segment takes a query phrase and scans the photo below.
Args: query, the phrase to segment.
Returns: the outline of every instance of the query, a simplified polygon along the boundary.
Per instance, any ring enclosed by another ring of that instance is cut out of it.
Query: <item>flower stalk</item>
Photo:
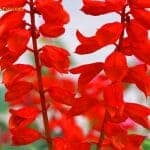
[[[39,59],[39,53],[37,45],[36,27],[35,22],[35,16],[34,5],[33,0],[30,0],[30,4],[29,2],[30,7],[30,11],[31,25],[31,33],[33,48],[33,50],[35,62],[37,74],[38,86],[40,96],[42,111],[43,122],[45,130],[45,136],[47,140],[48,145],[48,149],[51,150],[52,148],[52,144],[50,136],[50,132],[48,122],[48,116],[47,112],[46,101],[44,93],[43,83],[42,82],[42,78],[41,65]]]

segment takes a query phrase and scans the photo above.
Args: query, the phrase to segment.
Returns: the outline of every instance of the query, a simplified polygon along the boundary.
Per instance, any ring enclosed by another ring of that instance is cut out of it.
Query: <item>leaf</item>
[[[148,139],[144,140],[144,141],[142,145],[143,150],[149,150],[150,148],[150,140]]]
[[[5,113],[8,107],[4,100],[5,88],[2,86],[0,86],[0,113]]]

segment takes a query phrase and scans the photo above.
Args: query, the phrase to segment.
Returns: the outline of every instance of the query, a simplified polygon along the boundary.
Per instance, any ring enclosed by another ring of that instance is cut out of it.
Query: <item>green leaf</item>
[[[143,145],[142,143],[143,150],[150,150],[150,139],[145,139],[147,140],[144,140]]]
[[[45,141],[41,140],[40,140],[36,142],[35,142],[32,144],[31,144],[24,146],[13,146],[7,145],[8,146],[5,145],[2,149],[0,146],[0,150],[47,150],[47,145]]]
[[[7,111],[8,107],[8,106],[4,99],[5,92],[5,88],[2,86],[0,86],[0,113],[5,112]]]
[[[91,147],[91,149],[89,150],[96,150],[97,149],[97,145],[96,144],[92,144]]]
[[[0,120],[0,128],[2,131],[6,131],[7,130],[7,126],[4,122]]]

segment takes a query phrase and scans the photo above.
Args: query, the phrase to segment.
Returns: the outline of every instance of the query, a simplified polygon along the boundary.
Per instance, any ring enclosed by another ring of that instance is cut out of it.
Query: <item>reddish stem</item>
[[[103,141],[105,136],[104,129],[104,124],[105,124],[107,120],[107,116],[106,112],[105,112],[103,121],[100,134],[99,140],[97,144],[97,150],[101,150],[102,148]]]
[[[106,117],[106,113],[105,111],[105,116],[103,122],[102,129],[101,127],[101,132],[97,146],[97,150],[101,150],[103,141],[104,139],[105,134],[104,131],[104,125],[107,120]],[[127,4],[123,9],[121,13],[119,13],[121,16],[121,23],[124,24],[126,20],[125,18],[126,16],[126,10]],[[124,28],[119,38],[119,42],[117,45],[115,44],[116,46],[116,50],[119,51],[120,49],[120,47],[122,43],[124,36]]]
[[[51,142],[49,126],[48,121],[48,117],[46,104],[46,100],[45,98],[43,86],[42,79],[41,67],[39,59],[39,52],[37,46],[37,40],[36,31],[35,18],[34,5],[33,0],[30,0],[30,4],[29,2],[30,7],[30,11],[31,25],[31,33],[33,48],[33,50],[35,62],[37,74],[38,85],[40,97],[41,102],[42,112],[43,122],[45,130],[45,136],[47,140],[48,145],[48,149],[51,150],[52,148],[52,142]]]
[[[121,22],[124,26],[125,21],[126,23],[126,17],[125,19],[126,15],[126,11],[125,13],[127,5],[123,8],[123,10],[120,15],[121,15]],[[123,27],[123,30],[120,36],[118,45],[116,50],[119,51],[120,49],[120,47],[124,38],[124,33],[125,31]]]

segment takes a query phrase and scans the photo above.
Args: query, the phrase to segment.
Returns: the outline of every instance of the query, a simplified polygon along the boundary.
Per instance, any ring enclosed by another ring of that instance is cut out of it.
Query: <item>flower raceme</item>
[[[150,43],[148,35],[148,31],[150,27],[149,21],[150,13],[146,8],[150,8],[150,4],[149,0],[107,0],[103,1],[95,0],[83,0],[81,10],[84,14],[95,16],[104,15],[113,12],[120,15],[120,21],[109,22],[99,27],[93,36],[86,37],[78,29],[76,36],[80,43],[76,48],[75,53],[82,55],[95,52],[108,45],[114,45],[115,47],[112,53],[107,56],[104,62],[95,62],[70,69],[69,52],[63,48],[47,44],[41,47],[38,46],[37,39],[42,36],[46,38],[55,38],[61,35],[65,32],[65,26],[70,20],[69,15],[62,4],[62,0],[0,0],[0,8],[10,8],[0,19],[0,65],[3,75],[3,82],[7,90],[5,96],[6,101],[10,104],[10,108],[9,129],[12,135],[12,145],[26,145],[40,139],[45,139],[49,150],[90,150],[92,145],[96,144],[98,150],[112,149],[114,150],[139,149],[145,137],[144,135],[128,134],[128,130],[132,130],[136,124],[132,123],[129,128],[126,122],[130,120],[148,129],[150,128],[150,122],[149,118],[150,112],[150,108],[139,104],[127,102],[124,97],[126,88],[126,84],[135,84],[139,90],[145,94],[145,96],[150,96],[150,77],[148,73],[149,69],[150,59],[149,51]],[[27,51],[33,53],[35,65],[27,64],[18,64],[16,61]],[[90,124],[88,132],[85,134],[80,126],[77,124],[75,118],[79,115],[86,118]],[[32,125],[41,114],[42,116],[44,129],[35,129]],[[75,74],[79,74],[78,83],[68,78],[64,78],[61,74],[69,72]],[[129,66],[127,56],[133,56],[139,59],[139,63],[133,66]],[[35,15],[41,16],[44,22],[38,28],[36,25]],[[30,22],[26,21],[26,14],[30,15]],[[55,130],[60,127],[59,135]],[[52,118],[49,118],[48,112],[51,112]],[[25,6],[29,4],[29,10]],[[19,10],[13,9],[22,7]],[[43,72],[44,68],[47,71]]]

